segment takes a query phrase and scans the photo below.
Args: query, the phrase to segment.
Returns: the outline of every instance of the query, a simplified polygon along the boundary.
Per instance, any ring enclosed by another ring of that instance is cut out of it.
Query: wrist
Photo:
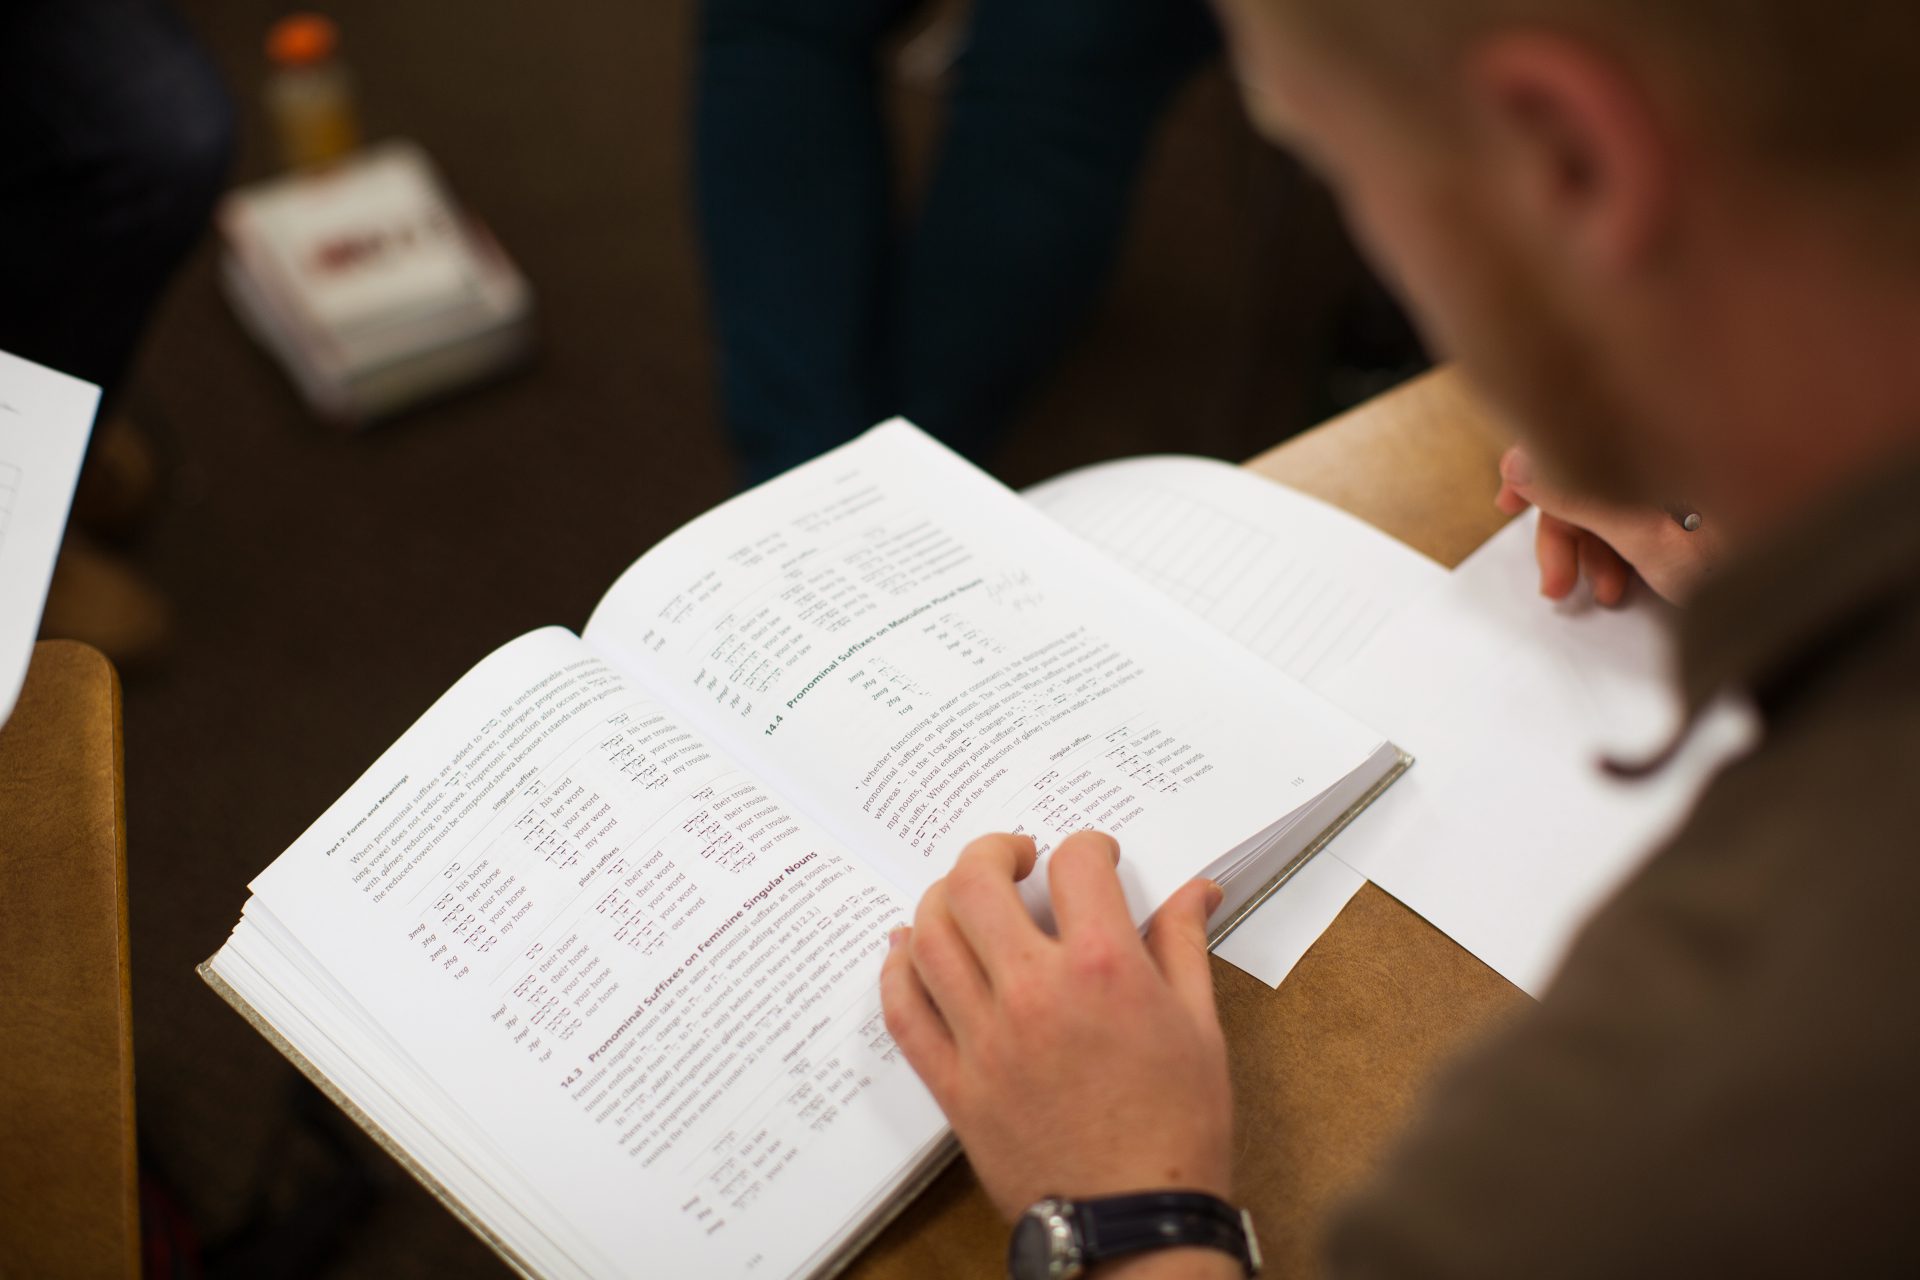
[[[1009,1238],[1007,1272],[1011,1280],[1113,1280],[1220,1280],[1257,1275],[1260,1269],[1259,1247],[1250,1216],[1216,1195],[1194,1190],[1164,1190],[1121,1194],[1082,1200],[1046,1197],[1033,1203],[1015,1222]]]
[[[1245,1280],[1245,1271],[1237,1260],[1217,1250],[1204,1248],[1176,1248],[1113,1259],[1099,1264],[1089,1271],[1087,1280]]]

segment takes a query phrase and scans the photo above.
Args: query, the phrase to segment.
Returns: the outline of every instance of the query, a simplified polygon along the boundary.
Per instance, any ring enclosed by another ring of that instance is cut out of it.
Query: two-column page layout
[[[1228,889],[1221,921],[1291,869],[1402,764],[1392,745],[1183,612],[910,425],[896,421],[725,504],[648,551],[609,591],[580,636],[552,628],[515,639],[469,672],[260,877],[231,940],[206,966],[207,976],[512,1262],[533,1275],[793,1276],[832,1272],[950,1149],[940,1116],[884,1032],[876,984],[887,935],[973,836],[1000,829],[1031,833],[1044,854],[1027,900],[1047,922],[1044,853],[1071,831],[1097,826],[1119,837],[1127,898],[1140,920],[1191,876],[1210,874]]]

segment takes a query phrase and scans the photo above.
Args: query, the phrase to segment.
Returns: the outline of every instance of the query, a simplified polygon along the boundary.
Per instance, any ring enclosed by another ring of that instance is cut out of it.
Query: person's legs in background
[[[719,354],[725,417],[748,483],[767,478],[845,439],[889,413],[886,297],[892,209],[886,133],[879,96],[879,47],[883,37],[918,6],[918,0],[705,0],[700,37],[695,140],[697,199]]]
[[[227,172],[233,137],[232,108],[215,72],[174,15],[154,0],[11,0],[0,17],[0,279],[0,347],[102,385],[110,395],[119,389],[140,334],[162,289],[204,229]]]
[[[234,143],[232,106],[215,71],[174,14],[156,0],[12,0],[0,8],[0,281],[0,348],[102,385],[106,396],[75,513],[84,522],[91,508],[106,523],[121,524],[139,498],[139,445],[115,410],[136,345],[163,288],[202,232],[224,180]],[[157,599],[118,564],[71,538],[48,603],[46,631],[92,640],[123,661],[143,656],[158,639]]]
[[[946,134],[917,226],[907,244],[895,320],[900,412],[975,459],[984,459],[1025,397],[1087,323],[1114,266],[1146,144],[1173,94],[1218,48],[1218,32],[1203,0],[976,0],[969,42],[959,61]]]
[[[1217,49],[1218,35],[1203,0],[977,0],[936,168],[916,222],[903,239],[894,229],[877,60],[882,39],[918,7],[917,0],[706,0],[701,37],[695,146],[700,217],[719,351],[725,418],[749,483],[780,472],[898,412],[977,459],[985,456],[1020,402],[1085,324],[1112,269],[1146,142],[1174,91]]]

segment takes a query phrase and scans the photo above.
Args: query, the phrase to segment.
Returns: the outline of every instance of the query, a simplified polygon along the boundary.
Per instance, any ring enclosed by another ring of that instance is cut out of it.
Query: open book
[[[1123,885],[1137,919],[1202,873],[1224,886],[1216,933],[1279,883],[1406,765],[1396,748],[1163,597],[906,423],[894,422],[727,503],[672,534],[621,575],[579,636],[553,627],[512,640],[465,675],[259,878],[231,937],[202,974],[517,1268],[532,1275],[796,1276],[831,1273],[937,1170],[953,1149],[941,1116],[885,1033],[876,987],[887,935],[972,836],[999,829],[1032,833],[1044,857],[1025,893],[1045,922],[1045,852],[1072,830],[1100,826],[1121,840]]]

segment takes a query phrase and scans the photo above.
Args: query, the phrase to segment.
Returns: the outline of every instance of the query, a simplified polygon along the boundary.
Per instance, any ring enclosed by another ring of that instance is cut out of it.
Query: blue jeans
[[[1116,256],[1132,186],[1154,124],[1175,90],[1219,45],[1203,0],[976,0],[937,159],[920,214],[906,227],[896,227],[886,133],[879,102],[878,53],[881,41],[918,7],[919,0],[704,0],[697,101],[696,164],[699,216],[718,341],[724,413],[748,482],[766,478],[898,412],[975,459],[987,454],[1021,401],[1086,322]]]
[[[0,5],[0,348],[114,389],[120,384],[146,321],[166,282],[204,229],[225,177],[233,143],[231,105],[212,67],[173,14],[156,0],[5,0]]]

